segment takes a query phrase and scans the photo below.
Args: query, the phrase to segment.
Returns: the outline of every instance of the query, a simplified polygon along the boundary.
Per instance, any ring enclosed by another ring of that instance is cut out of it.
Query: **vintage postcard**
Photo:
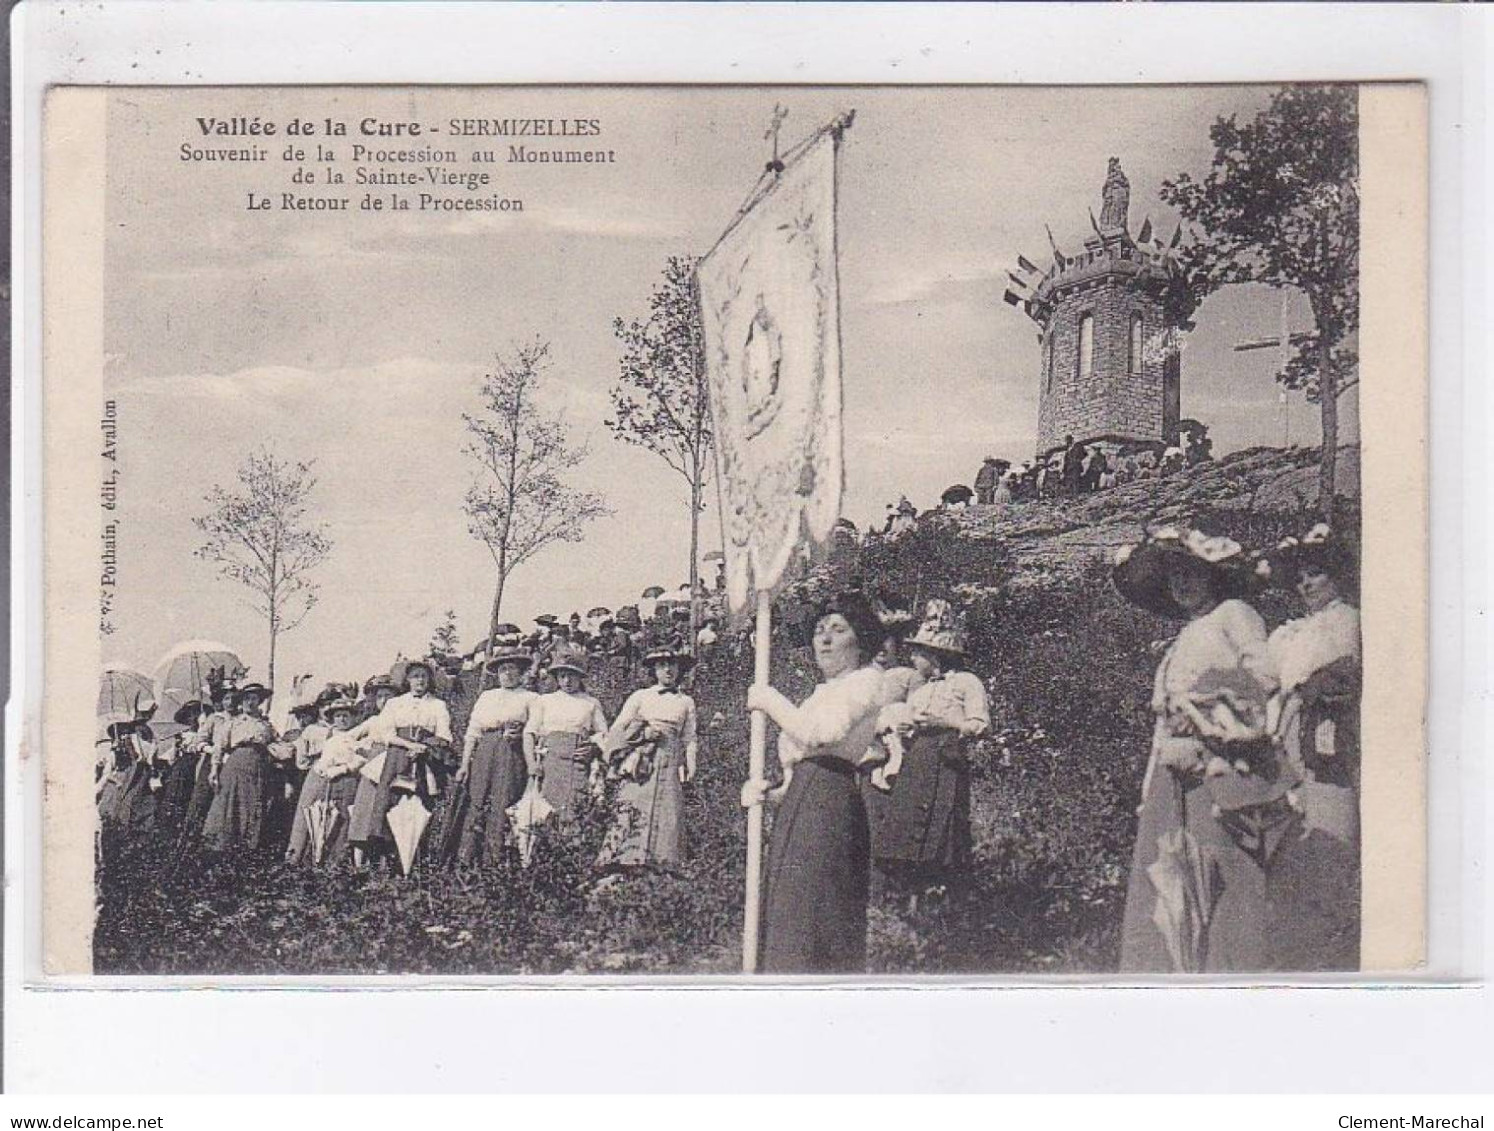
[[[44,775],[42,970],[50,976],[359,976],[1230,979],[1408,975],[1426,956],[1426,92],[1418,84],[1129,87],[55,87],[45,103],[45,708],[32,772]]]

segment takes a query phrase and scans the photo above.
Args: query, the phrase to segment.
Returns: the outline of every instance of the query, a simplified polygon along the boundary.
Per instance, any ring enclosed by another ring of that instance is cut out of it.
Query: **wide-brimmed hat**
[[[268,701],[272,696],[271,691],[263,684],[256,682],[250,682],[240,687],[237,693],[240,698],[255,696]]]
[[[496,651],[484,664],[484,670],[493,674],[502,666],[506,664],[517,664],[526,669],[532,665],[534,659],[529,652],[521,648],[504,648]]]
[[[358,705],[346,697],[339,697],[328,701],[322,708],[324,715],[329,719],[338,712],[343,711],[356,714],[358,709]]]
[[[398,688],[390,676],[382,673],[369,678],[363,685],[363,692],[365,696],[372,696],[380,690],[386,690],[397,693]]]
[[[963,659],[968,651],[968,636],[962,619],[949,602],[942,599],[932,599],[927,604],[923,619],[914,635],[908,638],[907,645],[910,649],[919,648]]]
[[[1322,571],[1339,582],[1353,582],[1357,571],[1355,554],[1350,546],[1326,523],[1318,523],[1301,537],[1286,537],[1275,548],[1260,555],[1255,568],[1256,577],[1265,582],[1287,586],[1294,585],[1303,570]]]
[[[315,717],[321,709],[321,705],[315,701],[310,701],[294,704],[288,710],[289,714],[297,716],[306,716]]]
[[[1246,559],[1239,544],[1228,537],[1208,535],[1199,530],[1176,526],[1168,526],[1155,531],[1139,544],[1121,548],[1111,575],[1116,589],[1131,602],[1159,615],[1176,619],[1187,619],[1190,614],[1173,600],[1168,581],[1176,570],[1192,570],[1210,577],[1220,598],[1242,595],[1247,585]]]
[[[203,705],[201,700],[193,699],[181,705],[173,714],[173,722],[183,726],[191,726],[197,723]]]
[[[588,658],[585,652],[581,649],[570,646],[558,647],[552,652],[548,667],[551,672],[570,671],[584,678],[587,676]]]
[[[695,659],[679,640],[665,644],[659,645],[649,650],[643,657],[643,663],[650,667],[658,662],[675,661],[679,666],[681,676],[695,664]]]

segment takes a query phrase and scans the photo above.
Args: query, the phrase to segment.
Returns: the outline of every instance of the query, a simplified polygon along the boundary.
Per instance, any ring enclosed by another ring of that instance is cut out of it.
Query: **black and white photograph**
[[[66,660],[98,677],[92,751],[48,749],[48,853],[70,852],[90,915],[62,972],[109,976],[882,979],[1312,976],[1414,970],[1422,954],[1376,944],[1371,912],[1417,939],[1426,899],[1415,878],[1368,902],[1366,864],[1385,829],[1425,829],[1421,735],[1373,735],[1362,707],[1366,655],[1406,670],[1401,717],[1421,717],[1422,637],[1361,634],[1362,531],[1360,369],[1362,155],[1378,143],[1369,83],[1167,86],[125,87],[51,94],[92,98],[100,125],[101,369],[77,452],[98,499],[75,514],[97,552],[81,566],[91,639]],[[86,746],[86,701],[60,701],[48,699]],[[1422,122],[1422,91],[1379,88],[1407,100]]]

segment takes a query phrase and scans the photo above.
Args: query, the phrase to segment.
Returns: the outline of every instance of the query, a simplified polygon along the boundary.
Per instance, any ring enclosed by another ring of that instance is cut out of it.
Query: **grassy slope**
[[[875,972],[1066,972],[1113,969],[1133,824],[1149,730],[1150,682],[1159,643],[1175,628],[1120,601],[1106,580],[1112,548],[1137,538],[1146,522],[1193,516],[1255,548],[1306,527],[1312,495],[1314,453],[1254,451],[1169,480],[1144,482],[1083,499],[980,509],[839,555],[811,581],[810,590],[858,577],[916,597],[954,595],[967,610],[976,669],[988,682],[996,725],[972,753],[976,863],[967,900],[927,902],[916,914],[889,904],[873,910],[870,961]],[[107,972],[261,973],[730,973],[737,963],[745,826],[735,795],[746,771],[747,722],[741,699],[750,673],[750,657],[725,647],[698,671],[694,689],[703,727],[701,772],[687,799],[688,864],[678,875],[648,875],[600,884],[592,863],[609,815],[599,806],[576,843],[554,846],[535,869],[469,873],[430,869],[411,878],[293,873],[273,861],[215,863],[156,840],[121,848],[101,875],[101,914],[95,942],[98,968]],[[789,642],[807,609],[791,599],[779,603],[773,681],[796,699],[813,686],[807,655]],[[593,684],[611,714],[629,688],[625,673],[607,670]],[[1274,624],[1286,611],[1267,595],[1260,606]],[[470,706],[470,689],[453,703],[459,724]]]

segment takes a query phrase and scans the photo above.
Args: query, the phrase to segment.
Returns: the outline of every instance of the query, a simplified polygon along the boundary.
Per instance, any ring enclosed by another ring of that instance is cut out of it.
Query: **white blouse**
[[[619,736],[636,720],[640,719],[650,725],[678,736],[686,747],[697,744],[697,721],[695,704],[692,697],[676,690],[666,691],[656,685],[633,692],[626,701],[612,727],[612,736]]]
[[[796,711],[791,728],[785,728],[779,738],[779,760],[786,765],[804,757],[833,756],[855,764],[860,763],[875,735],[879,711],[882,705],[884,672],[875,666],[863,666],[821,683]]]
[[[1360,615],[1357,609],[1342,600],[1335,600],[1320,611],[1286,623],[1274,630],[1267,641],[1267,653],[1283,692],[1289,692],[1303,683],[1315,672],[1343,659],[1361,657]]]
[[[541,697],[535,692],[521,688],[495,688],[483,692],[476,701],[469,719],[467,730],[470,736],[482,731],[495,730],[512,725],[526,723],[534,702]]]
[[[924,711],[935,725],[947,727],[969,737],[977,737],[985,733],[991,722],[988,696],[981,680],[971,672],[958,670],[943,674],[914,689],[908,696],[907,703],[912,712]]]
[[[558,690],[537,697],[531,705],[525,727],[526,733],[539,737],[552,733],[564,733],[586,738],[607,731],[608,724],[600,702],[586,693],[573,694]]]
[[[358,730],[361,736],[376,738],[392,736],[398,728],[421,728],[449,743],[452,739],[449,710],[445,702],[437,696],[429,694],[417,697],[411,692],[389,699],[381,712],[364,723]]]

